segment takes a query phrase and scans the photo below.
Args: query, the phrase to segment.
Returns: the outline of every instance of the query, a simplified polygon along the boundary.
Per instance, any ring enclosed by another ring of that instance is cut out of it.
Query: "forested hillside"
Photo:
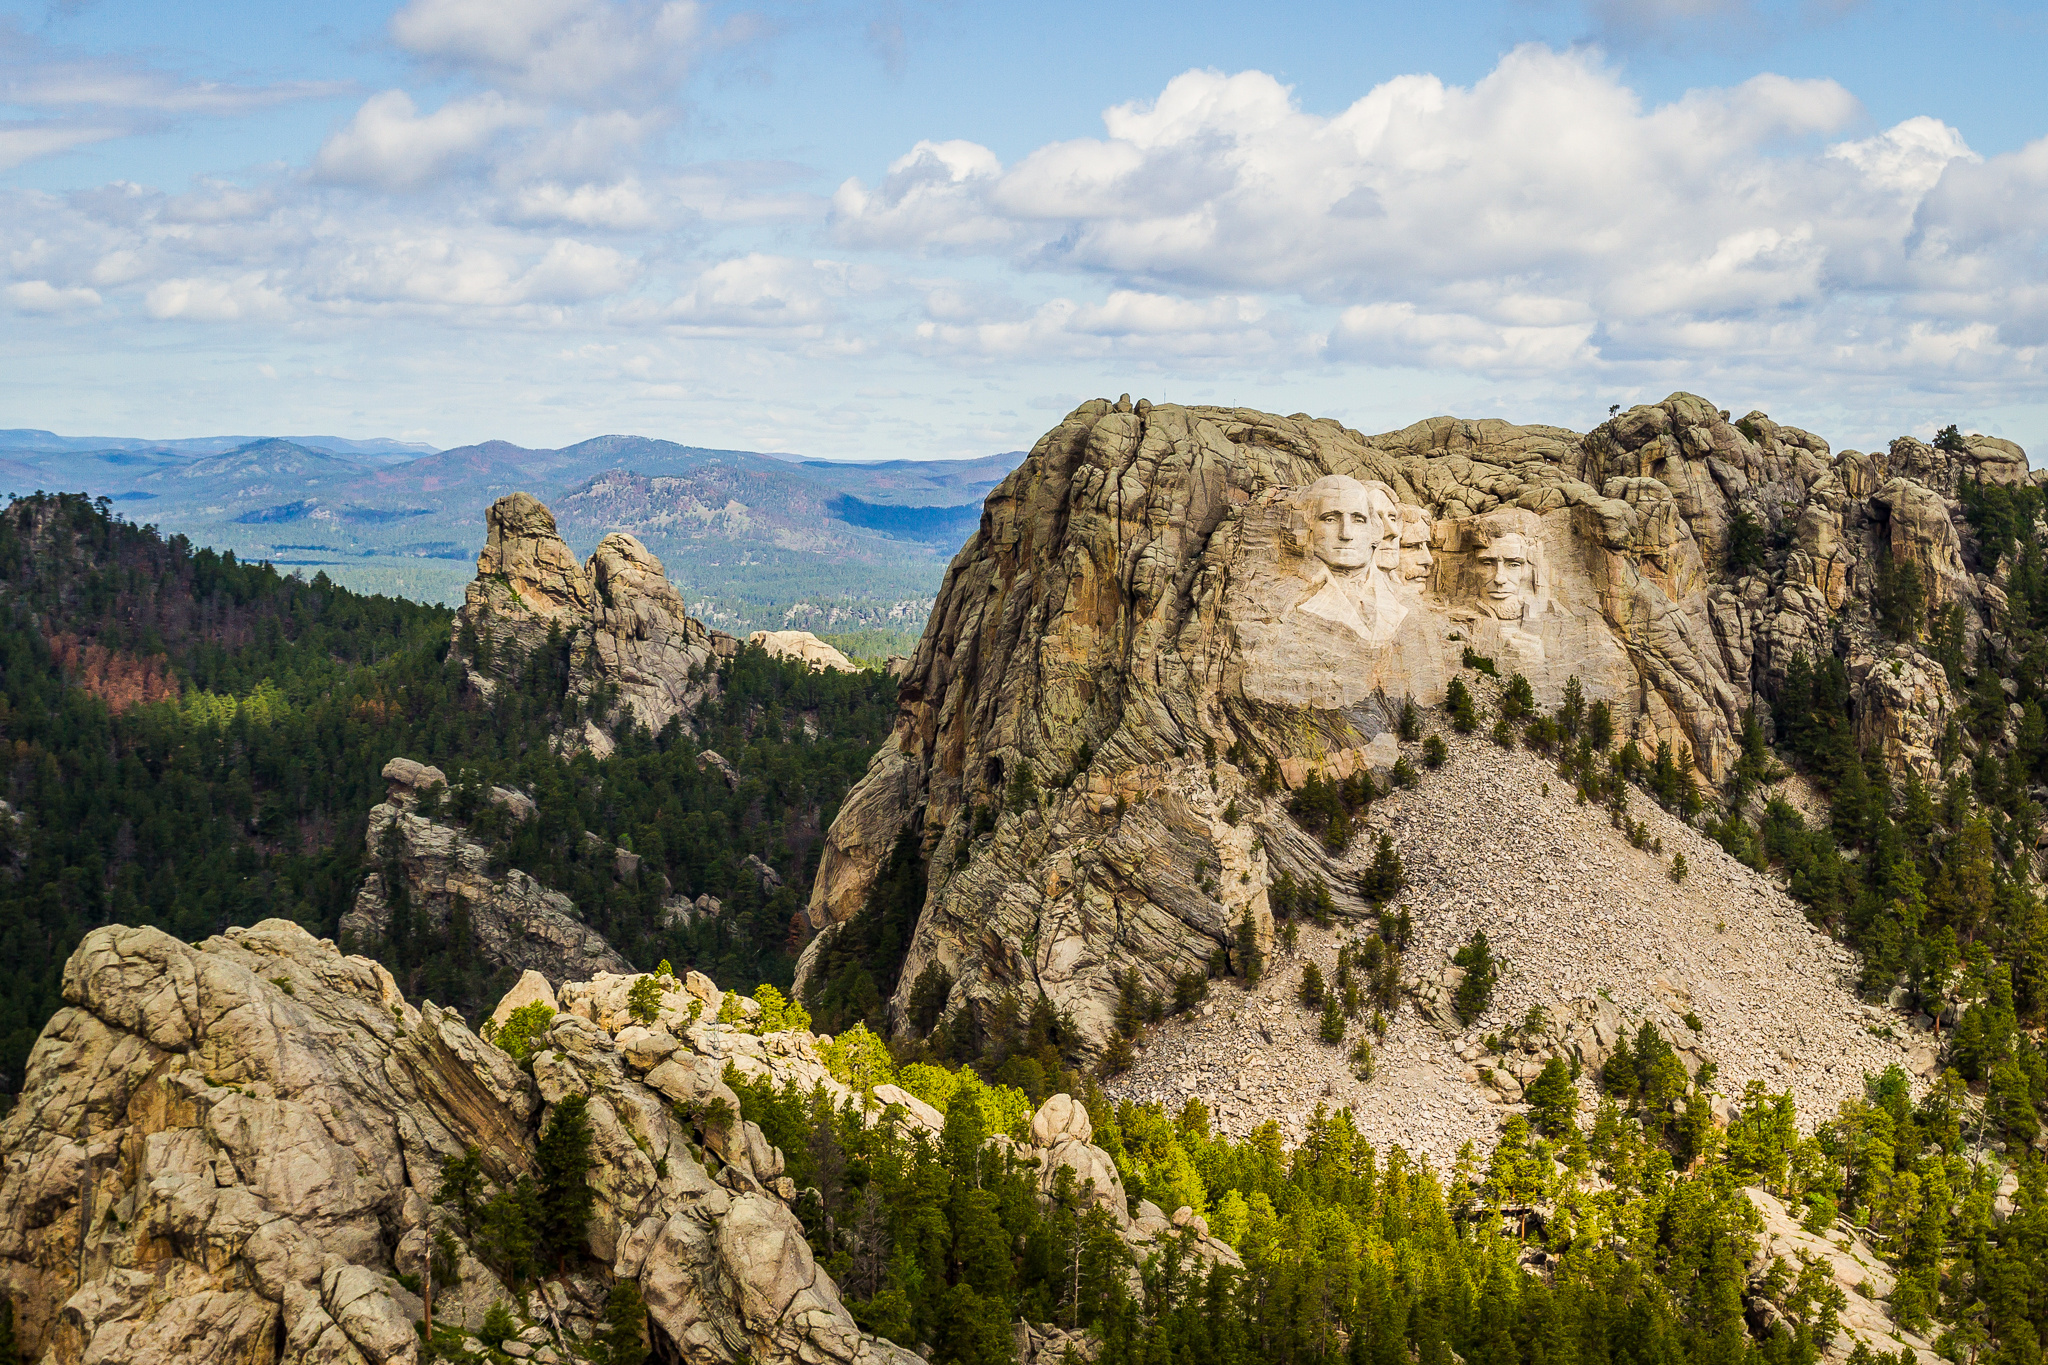
[[[1894,1068],[1833,1114],[1802,1116],[1760,1085],[1717,1101],[1712,1065],[1690,1074],[1648,1024],[1596,1073],[1553,1063],[1500,1128],[1495,1150],[1438,1171],[1361,1140],[1346,1109],[1317,1114],[1292,1150],[1272,1124],[1236,1140],[1215,1129],[1204,1107],[1110,1102],[1098,1088],[1072,1020],[1020,994],[981,1020],[941,1019],[944,982],[913,1002],[910,1034],[888,1048],[854,1021],[884,1025],[926,873],[908,838],[823,962],[810,1003],[840,1040],[826,1050],[834,1076],[860,1093],[894,1082],[945,1111],[944,1133],[929,1141],[833,1107],[821,1091],[725,1075],[745,1114],[784,1155],[810,1248],[863,1326],[947,1362],[1011,1362],[1014,1320],[1093,1330],[1111,1362],[1806,1362],[1848,1354],[1841,1315],[1875,1302],[1953,1360],[2037,1365],[2048,1324],[2048,1170],[2039,1159],[2045,918],[2030,866],[2048,746],[2035,661],[2048,652],[2048,596],[2033,493],[1968,490],[1973,527],[2009,564],[2011,630],[1969,660],[1948,642],[1943,620],[1901,612],[1899,631],[1928,635],[1969,707],[1944,741],[1972,760],[1971,780],[1935,797],[1858,744],[1839,662],[1804,657],[1774,699],[1775,723],[1753,718],[1728,788],[1704,793],[1667,751],[1647,756],[1575,711],[1501,707],[1493,738],[1556,758],[1558,779],[1628,820],[1628,792],[1704,823],[1733,855],[1784,874],[1813,919],[1862,952],[1868,991],[1937,1017],[1947,1071],[1922,1091]],[[0,738],[6,746],[0,854],[0,1063],[9,1089],[57,998],[63,959],[96,924],[156,924],[187,940],[277,915],[332,937],[366,873],[365,822],[394,755],[440,766],[451,782],[438,814],[554,890],[638,966],[693,966],[740,989],[790,983],[793,918],[808,892],[825,829],[895,716],[893,684],[878,673],[816,674],[747,649],[721,667],[719,696],[656,736],[626,728],[605,760],[551,745],[574,701],[557,657],[542,650],[488,702],[466,683],[446,610],[300,581],[123,522],[81,497],[19,501],[0,517]],[[1130,1198],[1203,1218],[1244,1264],[1204,1271],[1168,1253],[1142,1265],[1070,1185],[1042,1199],[992,1136],[1020,1139],[1030,1108],[1060,1090],[1080,1096]],[[481,1017],[508,983],[453,929],[372,944],[406,990]],[[1239,989],[1260,964],[1226,955],[1184,982],[1176,1011]],[[1822,822],[1758,795],[1792,766],[1833,797]],[[1884,1263],[1860,1287],[1806,1252],[1852,1233]],[[716,895],[721,914],[663,927],[663,897]],[[1132,992],[1117,1025],[1127,1043],[1170,1007]],[[529,794],[534,818],[510,820],[485,795],[494,784]],[[577,1228],[557,1248],[563,1267],[588,1269]],[[1039,793],[1014,782],[1005,808],[1031,809]],[[504,1271],[516,1291],[544,1275],[539,1264]],[[780,872],[777,888],[744,864],[750,853]],[[709,748],[732,763],[737,783],[698,756]],[[640,871],[621,877],[614,848],[637,854]]]
[[[448,660],[452,613],[439,607],[345,591],[319,575],[309,583],[115,519],[104,502],[55,495],[17,501],[0,516],[0,801],[0,1092],[15,1088],[28,1047],[57,1006],[60,965],[92,925],[155,924],[187,940],[277,915],[331,937],[362,881],[366,814],[385,794],[380,768],[397,755],[441,766],[453,781],[517,786],[533,794],[540,817],[497,836],[500,858],[573,897],[585,918],[634,962],[698,963],[729,978],[789,982],[788,923],[803,901],[820,834],[892,719],[893,685],[879,673],[817,675],[750,650],[728,664],[723,695],[702,718],[703,736],[626,734],[610,761],[559,758],[548,743],[565,689],[544,662],[485,704]],[[381,949],[408,993],[423,993],[477,1017],[504,986],[461,942],[420,938]],[[725,901],[720,917],[663,930],[651,894],[663,874],[680,890]],[[644,882],[628,886],[585,865],[585,831],[641,854]],[[700,743],[720,750],[739,772],[736,788],[693,762]],[[771,893],[741,863],[751,853],[780,871],[784,885]]]

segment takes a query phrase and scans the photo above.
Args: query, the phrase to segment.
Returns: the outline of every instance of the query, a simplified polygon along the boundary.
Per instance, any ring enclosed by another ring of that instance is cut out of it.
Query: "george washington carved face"
[[[1383,546],[1398,546],[1398,512],[1390,495],[1382,487],[1370,486],[1346,476],[1332,475],[1318,480],[1304,491],[1301,510],[1308,523],[1309,550],[1334,574],[1341,578],[1372,566]]]

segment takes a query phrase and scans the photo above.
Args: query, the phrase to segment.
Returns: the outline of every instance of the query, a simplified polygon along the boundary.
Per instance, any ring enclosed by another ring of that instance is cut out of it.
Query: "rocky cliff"
[[[627,1009],[634,977],[603,974],[566,987],[526,1071],[447,1011],[403,999],[384,968],[276,919],[188,946],[152,928],[96,928],[67,964],[63,1007],[37,1042],[19,1104],[0,1125],[0,1284],[29,1357],[53,1363],[387,1365],[417,1361],[424,1302],[414,1291],[438,1242],[458,1277],[435,1301],[436,1321],[476,1329],[497,1302],[526,1321],[512,1354],[543,1360],[586,1358],[609,1282],[636,1281],[659,1359],[909,1365],[918,1357],[860,1331],[807,1245],[781,1155],[739,1111],[725,1068],[864,1107],[871,1120],[937,1134],[938,1114],[905,1094],[854,1095],[822,1066],[815,1037],[711,1022],[721,995],[707,978],[665,979],[657,1017],[643,1025]],[[444,1160],[476,1150],[489,1186],[535,1171],[537,1136],[569,1096],[584,1096],[592,1134],[587,1264],[515,1296],[488,1268],[452,1204],[436,1203]],[[1059,1095],[1032,1120],[1030,1141],[1008,1149],[1051,1177],[1064,1164],[1093,1179],[1125,1242],[1144,1250],[1170,1240],[1190,1255],[1235,1262],[1192,1218],[1128,1211],[1109,1156],[1091,1145],[1087,1114]],[[546,1000],[546,988],[529,978],[515,999]]]
[[[1331,421],[1230,409],[1091,401],[1062,421],[988,498],[979,530],[953,563],[926,633],[903,678],[898,726],[831,829],[807,914],[825,934],[857,912],[900,831],[917,832],[929,886],[896,1001],[933,965],[951,979],[950,1008],[978,1008],[1008,990],[1051,998],[1097,1040],[1105,1038],[1122,971],[1137,970],[1146,991],[1170,995],[1175,978],[1270,937],[1268,886],[1279,874],[1327,881],[1341,911],[1359,915],[1358,861],[1306,839],[1285,813],[1286,789],[1390,768],[1400,754],[1393,732],[1403,701],[1436,706],[1472,656],[1529,680],[1538,706],[1555,707],[1572,679],[1650,754],[1661,744],[1706,782],[1729,773],[1742,719],[1801,652],[1846,656],[1858,726],[1895,764],[1939,777],[1938,744],[1953,705],[1942,668],[1915,644],[1887,638],[1876,622],[1879,583],[1900,564],[1915,566],[1930,613],[1958,607],[1965,649],[1991,629],[1998,583],[1973,569],[1968,534],[1953,498],[1966,479],[2007,484],[2031,478],[2017,446],[1976,436],[1941,451],[1905,437],[1883,452],[1834,454],[1821,437],[1682,394],[1620,414],[1591,433],[1439,418],[1370,438]]]
[[[612,748],[611,730],[626,720],[658,733],[672,718],[684,717],[717,687],[716,660],[737,650],[734,639],[710,631],[689,615],[682,597],[667,580],[660,560],[631,534],[616,531],[604,537],[586,563],[579,565],[561,537],[549,509],[529,495],[517,492],[493,502],[486,515],[487,539],[459,615],[458,648],[477,687],[486,694],[540,662],[545,669],[561,669],[577,718],[564,740],[602,755]]]
[[[454,916],[463,916],[468,944],[491,966],[516,972],[536,971],[553,985],[583,979],[600,971],[629,972],[632,966],[598,932],[582,922],[572,901],[516,868],[493,869],[490,849],[457,825],[421,809],[423,801],[439,802],[448,785],[440,769],[401,758],[385,765],[389,797],[370,811],[366,839],[370,870],[339,927],[344,944],[366,947],[389,939],[398,912],[411,917],[408,933],[446,930]],[[522,793],[502,787],[491,790],[489,798],[513,822],[534,818],[533,801]]]

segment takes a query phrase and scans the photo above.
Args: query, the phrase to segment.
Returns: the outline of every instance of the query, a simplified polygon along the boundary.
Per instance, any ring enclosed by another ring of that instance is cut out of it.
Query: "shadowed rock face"
[[[716,658],[735,649],[731,638],[714,634],[687,613],[686,603],[667,580],[660,560],[632,535],[618,531],[605,536],[587,562],[579,567],[546,507],[527,493],[512,493],[488,509],[486,543],[459,615],[458,647],[469,667],[472,683],[489,695],[503,680],[516,676],[537,652],[557,652],[573,699],[587,704],[600,690],[617,698],[608,716],[588,718],[563,742],[604,755],[614,747],[609,728],[628,720],[655,732],[717,691]]]
[[[1242,921],[1268,934],[1267,881],[1281,870],[1349,887],[1356,870],[1320,854],[1254,786],[1270,763],[1287,785],[1391,764],[1393,723],[1403,700],[1439,704],[1468,647],[1529,678],[1540,705],[1555,705],[1573,676],[1649,752],[1666,742],[1711,781],[1728,773],[1743,713],[1796,653],[1847,650],[1861,725],[1894,762],[1931,773],[1951,702],[1941,668],[1911,646],[1879,639],[1869,609],[1880,555],[1917,565],[1935,606],[1960,603],[1972,643],[1998,590],[1966,567],[1961,514],[1947,499],[1963,477],[2010,482],[2030,477],[2018,449],[1978,439],[1957,455],[1902,439],[1886,453],[1831,456],[1827,442],[1754,413],[1734,424],[1702,398],[1681,394],[1618,416],[1592,433],[1440,418],[1371,438],[1328,421],[1227,409],[1091,401],[1062,421],[986,501],[980,529],[952,564],[925,636],[904,675],[897,729],[831,828],[808,914],[822,931],[854,915],[900,830],[918,829],[929,868],[928,900],[900,979],[905,994],[927,964],[949,971],[955,1005],[1043,992],[1101,1040],[1116,998],[1111,974],[1131,965],[1160,993],[1234,943]],[[1738,508],[1778,539],[1769,569],[1735,578],[1724,568]],[[977,809],[1003,812],[992,835],[973,833]]]
[[[399,758],[385,767],[389,798],[370,810],[366,834],[369,871],[339,929],[343,943],[363,948],[381,941],[391,928],[394,882],[402,884],[408,904],[423,926],[444,927],[459,904],[463,908],[476,954],[493,966],[535,972],[551,984],[583,979],[601,971],[628,972],[632,965],[578,915],[572,900],[515,868],[493,870],[490,849],[456,825],[428,817],[419,810],[421,794],[446,781],[440,770]],[[491,797],[516,820],[532,817],[532,801],[521,792],[495,787]]]

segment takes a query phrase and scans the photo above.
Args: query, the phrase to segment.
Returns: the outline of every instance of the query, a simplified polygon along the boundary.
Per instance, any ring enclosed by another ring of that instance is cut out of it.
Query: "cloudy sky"
[[[544,445],[610,432],[838,457],[975,455],[1025,445],[1080,398],[1117,394],[1327,414],[1371,432],[1442,412],[1589,427],[1608,408],[1686,388],[1863,446],[1953,421],[2048,450],[2048,103],[2038,95],[2048,4],[2004,0],[1460,0],[1245,5],[658,0],[420,0],[287,6],[250,0],[0,0],[0,426],[156,436],[287,431]]]

